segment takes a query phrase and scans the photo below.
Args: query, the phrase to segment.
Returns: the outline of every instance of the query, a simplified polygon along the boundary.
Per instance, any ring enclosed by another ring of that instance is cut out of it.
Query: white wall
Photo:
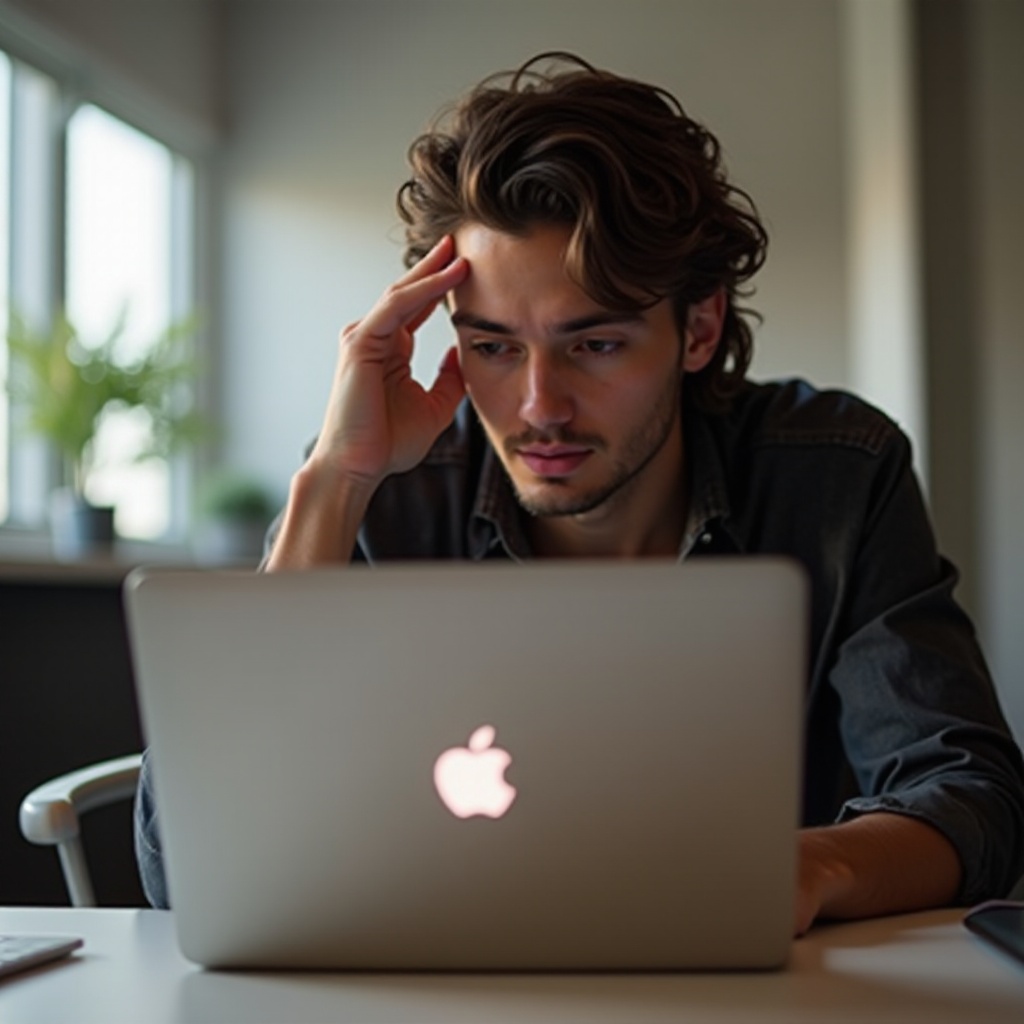
[[[928,430],[921,316],[921,230],[919,208],[915,200],[919,177],[915,128],[917,100],[914,88],[914,25],[910,4],[904,0],[846,0],[841,6],[841,34],[844,46],[845,142],[844,176],[846,183],[850,383],[854,391],[882,408],[899,423],[912,441],[917,472],[927,487],[928,465]]]
[[[176,136],[167,140],[191,150],[208,145],[218,131],[221,120],[223,70],[222,6],[219,0],[0,0],[0,22],[6,21],[16,36],[19,24],[30,26],[31,59],[46,61],[48,54],[62,61],[70,58],[83,87],[91,93],[90,98],[102,102],[114,99],[120,115],[134,121],[133,113],[139,113],[143,121],[160,117],[163,134]]]
[[[224,382],[230,459],[266,473],[283,488],[320,421],[340,328],[366,311],[382,288],[400,272],[401,240],[393,194],[405,175],[405,149],[438,108],[488,73],[513,66],[543,49],[573,49],[593,62],[665,85],[720,136],[735,180],[751,192],[768,222],[773,242],[754,303],[766,316],[755,369],[765,375],[801,372],[825,384],[846,381],[841,134],[836,3],[819,0],[642,0],[628,4],[606,0],[521,0],[515,4],[458,0],[377,3],[244,0],[229,7],[228,147],[224,167],[224,337],[229,373]],[[416,372],[429,375],[448,339],[439,322],[425,332]]]

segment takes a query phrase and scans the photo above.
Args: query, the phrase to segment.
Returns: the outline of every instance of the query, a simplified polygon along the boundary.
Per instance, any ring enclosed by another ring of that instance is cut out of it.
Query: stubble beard
[[[583,493],[572,493],[570,479],[553,478],[545,482],[545,494],[534,496],[523,494],[506,470],[518,503],[530,515],[537,518],[582,515],[593,511],[626,492],[664,447],[680,420],[681,389],[677,378],[672,378],[660,397],[650,418],[628,438],[621,456],[612,466],[610,477],[606,482]],[[600,450],[606,447],[605,439],[596,435],[581,435],[566,431],[550,433],[529,432],[505,442],[506,457],[512,459],[516,448],[525,444],[542,442],[568,444],[585,444]]]

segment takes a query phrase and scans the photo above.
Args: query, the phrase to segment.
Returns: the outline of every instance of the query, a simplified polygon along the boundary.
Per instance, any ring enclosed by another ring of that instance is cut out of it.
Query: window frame
[[[11,305],[42,321],[64,304],[66,263],[65,242],[66,220],[67,128],[73,113],[83,105],[93,105],[167,147],[173,158],[170,270],[171,320],[180,320],[200,309],[205,312],[195,338],[205,365],[211,364],[208,328],[213,298],[209,275],[211,241],[206,227],[210,222],[210,165],[217,138],[212,129],[176,112],[96,60],[16,12],[0,8],[0,48],[12,62],[11,141],[8,294]],[[9,505],[7,519],[0,521],[0,537],[45,533],[49,494],[58,479],[58,460],[43,440],[19,432],[16,409],[9,408]],[[23,97],[17,95],[24,74],[43,75],[54,83],[55,97],[43,130],[43,173],[18,166],[27,130]],[[199,450],[170,458],[171,496],[168,531],[157,543],[183,544],[188,534],[193,480],[209,453]],[[196,404],[209,416],[211,395],[208,372],[196,385]],[[15,257],[28,245],[38,246],[31,263]]]

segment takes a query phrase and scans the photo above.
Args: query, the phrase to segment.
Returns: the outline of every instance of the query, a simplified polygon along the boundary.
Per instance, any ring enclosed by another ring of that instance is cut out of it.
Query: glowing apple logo
[[[499,819],[504,815],[516,797],[517,790],[505,780],[504,773],[511,762],[511,756],[506,750],[494,747],[495,728],[484,724],[473,732],[467,747],[450,748],[439,756],[434,767],[434,783],[441,800],[450,811],[459,818],[466,818],[476,815]]]

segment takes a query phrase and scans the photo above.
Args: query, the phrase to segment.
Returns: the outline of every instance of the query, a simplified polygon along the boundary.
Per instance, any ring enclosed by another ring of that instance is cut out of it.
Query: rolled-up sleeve
[[[952,565],[939,556],[920,492],[910,467],[909,448],[901,438],[878,481],[851,576],[845,610],[848,626],[828,679],[840,698],[840,735],[861,794],[843,803],[838,820],[876,811],[890,811],[916,817],[941,831],[957,850],[964,870],[958,901],[967,904],[1007,893],[1024,871],[1024,773],[1020,751],[1010,734],[972,625],[952,596],[958,577]]]

